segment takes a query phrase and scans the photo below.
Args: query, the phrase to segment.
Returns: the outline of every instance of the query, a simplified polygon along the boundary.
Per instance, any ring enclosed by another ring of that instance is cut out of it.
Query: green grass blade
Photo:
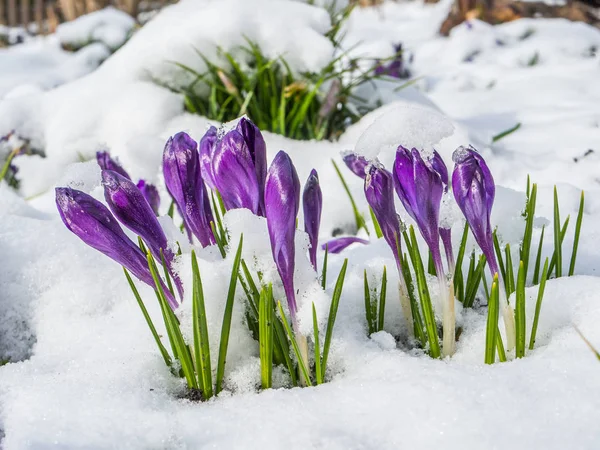
[[[193,294],[192,298],[193,320],[194,348],[194,352],[199,384],[202,390],[205,400],[211,398],[213,394],[212,377],[209,337],[203,289],[201,278],[195,251],[192,250],[191,256],[193,280]]]
[[[322,384],[324,380],[321,364],[320,344],[319,339],[319,330],[316,309],[313,301],[312,308],[313,325],[314,343],[315,371],[316,384]]]
[[[488,304],[488,309],[486,333],[485,356],[485,364],[493,364],[495,361],[495,357],[497,342],[499,307],[499,291],[498,278],[496,273],[491,289],[491,293]]]
[[[498,141],[516,131],[521,127],[521,123],[520,122],[508,129],[492,137],[492,143],[494,143]]]
[[[537,285],[539,281],[539,275],[542,253],[543,241],[544,239],[545,225],[543,225],[538,245],[538,249],[536,257],[536,260],[534,268],[533,281],[533,285]]]
[[[533,233],[533,223],[535,215],[537,196],[537,184],[534,182],[529,192],[526,207],[526,223],[525,230],[521,246],[521,260],[524,264],[525,273],[527,274],[529,265],[532,235]],[[529,183],[529,176],[528,181]]]
[[[309,375],[308,369],[304,363],[303,359],[300,353],[298,345],[292,330],[288,322],[280,302],[278,302],[278,307],[281,319],[289,340],[292,344],[293,349],[300,369],[307,386],[312,386],[312,384]]]
[[[562,241],[560,238],[560,220],[559,203],[557,189],[554,185],[554,240],[555,250],[554,252],[556,257],[555,260],[555,277],[558,278],[562,276]]]
[[[507,275],[504,263],[504,258],[499,244],[496,229],[493,234],[493,242],[496,255],[498,262],[501,277],[504,282],[505,288],[507,292],[507,298],[509,295],[508,290]]]
[[[325,290],[326,286],[327,276],[328,254],[328,244],[326,244],[325,247],[325,252],[323,262],[321,277],[321,285],[323,290]]]
[[[581,194],[580,203],[577,217],[576,221],[575,234],[573,246],[568,275],[573,276],[575,268],[576,259],[579,242],[582,223],[584,208],[584,193],[582,190]]]
[[[481,254],[479,258],[477,265],[474,270],[472,275],[468,278],[467,282],[467,286],[465,295],[465,299],[463,305],[465,307],[472,307],[482,278],[484,278],[484,273],[486,262],[485,255]]]
[[[364,293],[365,315],[367,324],[368,336],[374,332],[372,312],[371,303],[371,296],[370,289],[368,284],[367,273],[366,269],[364,269],[364,283],[363,281],[364,289]]]
[[[529,349],[533,350],[534,348],[538,325],[539,319],[542,303],[545,287],[546,282],[549,274],[548,267],[548,258],[546,258],[542,274],[540,285],[538,289],[538,293],[535,310],[531,333],[529,344]]]
[[[521,358],[525,356],[526,329],[525,294],[526,270],[523,261],[520,261],[518,275],[516,290],[515,316],[516,336],[516,357]]]
[[[172,362],[171,358],[166,349],[162,343],[154,325],[145,306],[137,289],[134,283],[127,270],[123,267],[124,272],[130,287],[132,291],[148,325],[166,365],[171,368]]]
[[[262,389],[268,389],[272,387],[273,350],[273,319],[274,305],[272,295],[272,287],[270,284],[268,288],[263,288],[260,295],[259,314],[259,341],[260,353],[261,375],[261,383]]]
[[[222,389],[222,384],[224,376],[227,352],[228,347],[234,301],[238,275],[240,267],[241,256],[243,244],[243,235],[242,233],[238,246],[232,269],[228,292],[223,319],[220,341],[216,379],[215,394],[218,394]]]
[[[383,234],[380,226],[371,207],[369,207],[369,210],[370,214],[374,227],[376,235],[378,239],[383,237]]]
[[[420,311],[419,310],[419,304],[415,297],[413,280],[411,274],[407,255],[402,256],[399,242],[396,238],[396,249],[398,254],[398,258],[401,263],[402,273],[407,288],[413,322],[413,328],[414,336],[420,341],[423,348],[425,348],[427,344],[427,336]],[[404,230],[403,236],[407,244],[407,247],[411,260],[413,260],[413,248],[409,240],[408,235]],[[417,247],[417,252],[419,251]]]
[[[332,158],[332,163],[339,178],[349,199],[351,203],[355,218],[357,230],[364,228],[368,235],[369,233],[367,228],[363,217],[358,210],[356,203],[344,178],[336,163]]]
[[[170,275],[169,270],[167,266],[162,247],[160,250],[160,255],[165,279],[167,283],[167,286],[172,296],[175,297],[175,295]]]
[[[186,344],[180,329],[178,320],[169,305],[162,287],[155,262],[150,252],[147,252],[147,258],[148,266],[155,284],[157,294],[167,329],[171,337],[173,344],[176,349],[176,356],[179,360],[181,364],[181,368],[189,388],[192,389],[198,389],[198,385],[191,355],[189,348]]]
[[[322,374],[325,376],[329,351],[335,322],[345,279],[346,272],[348,263],[348,259],[345,259],[337,279],[332,297],[329,313],[323,349],[322,364]]]
[[[513,267],[512,260],[510,245],[506,244],[505,248],[506,262],[506,268],[505,266],[506,273],[506,277],[505,281],[507,294],[507,299],[515,290],[515,284],[514,271]]]
[[[387,290],[387,272],[386,267],[384,264],[380,294],[379,303],[378,320],[377,331],[383,331],[384,327],[385,314],[385,310]]]
[[[499,328],[497,328],[496,339],[496,346],[498,354],[498,360],[501,362],[505,362],[508,360],[507,359],[501,334]]]
[[[217,230],[213,221],[210,222],[210,227],[213,234],[214,235],[217,246],[223,259],[225,259],[226,255],[225,248],[220,236],[217,232]]]
[[[437,330],[437,326],[426,279],[424,267],[421,258],[415,233],[414,228],[410,225],[410,234],[413,252],[412,253],[412,263],[415,270],[421,306],[425,323],[425,327],[427,334],[429,345],[429,353],[434,358],[439,358],[441,354]]]
[[[555,249],[550,260],[549,271],[549,277],[555,270],[557,260],[557,256],[556,247]],[[570,216],[567,216],[567,219],[566,219],[560,232],[560,244],[562,247],[562,244],[564,240],[570,219]]]

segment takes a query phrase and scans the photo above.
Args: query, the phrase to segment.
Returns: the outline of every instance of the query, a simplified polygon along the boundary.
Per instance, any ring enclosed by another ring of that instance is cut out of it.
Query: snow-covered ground
[[[378,158],[389,167],[397,144],[435,146],[450,166],[452,151],[459,145],[472,144],[484,154],[499,186],[492,221],[516,253],[524,226],[521,214],[527,173],[539,186],[533,242],[546,224],[545,257],[552,252],[552,186],[558,183],[562,214],[575,220],[581,188],[586,190],[586,207],[575,277],[548,281],[536,349],[520,361],[484,366],[485,314],[471,310],[457,314],[464,328],[454,357],[441,361],[397,348],[393,338],[403,320],[396,291],[397,275],[389,270],[386,331],[368,339],[363,308],[362,269],[379,276],[383,264],[394,267],[392,253],[382,240],[330,257],[329,274],[337,274],[346,256],[350,261],[329,361],[333,380],[316,388],[255,391],[260,378],[257,346],[243,323],[242,294],[238,293],[228,359],[227,392],[205,404],[178,399],[182,384],[167,371],[118,265],[81,243],[60,221],[54,203],[54,187],[70,185],[102,199],[99,168],[92,159],[96,151],[107,146],[134,178],[144,178],[163,187],[159,168],[164,142],[175,132],[185,130],[198,140],[210,124],[206,119],[185,113],[181,97],[154,84],[150,79],[181,76],[171,61],[200,65],[193,46],[214,57],[217,45],[231,50],[249,36],[269,54],[285,53],[295,70],[317,69],[327,62],[333,48],[323,35],[330,21],[324,10],[285,0],[185,0],[164,10],[96,70],[74,81],[91,70],[87,54],[95,43],[73,54],[64,54],[53,35],[0,51],[0,136],[14,129],[47,155],[16,158],[22,191],[0,185],[0,357],[15,361],[0,368],[0,433],[4,449],[81,448],[325,448],[330,449],[463,448],[599,448],[600,390],[596,381],[600,365],[575,331],[573,325],[600,348],[600,250],[600,54],[600,30],[563,20],[527,19],[493,27],[481,22],[460,25],[445,39],[436,33],[451,4],[446,0],[434,5],[389,2],[380,7],[355,10],[347,25],[345,45],[357,54],[386,58],[398,41],[415,57],[410,67],[418,83],[395,93],[386,81],[378,85],[384,105],[348,129],[338,142],[298,142],[265,132],[269,160],[282,148],[291,155],[303,183],[312,168],[317,168],[325,198],[320,241],[328,241],[334,228],[352,225],[353,213],[331,163],[341,151],[356,148]],[[212,344],[217,345],[232,256],[223,262],[214,248],[199,250]],[[246,257],[259,260],[266,280],[278,280],[269,249],[265,222],[240,209],[225,216],[234,243],[243,231]],[[308,319],[312,301],[325,319],[335,276],[330,275],[327,294],[321,293],[305,255],[306,237],[298,232],[296,284],[300,292],[301,318]],[[361,181],[346,170],[346,177],[362,211],[367,212]],[[530,330],[537,288],[528,288],[527,318]],[[520,129],[494,144],[491,138],[518,123]],[[565,259],[569,260],[573,229],[564,240]],[[184,282],[191,279],[188,260],[181,265]],[[189,297],[182,306],[184,323],[191,307]],[[454,225],[454,240],[458,242],[462,223]],[[142,287],[142,296],[152,298],[150,288]],[[397,211],[410,222],[398,201]],[[150,300],[150,314],[160,313]]]

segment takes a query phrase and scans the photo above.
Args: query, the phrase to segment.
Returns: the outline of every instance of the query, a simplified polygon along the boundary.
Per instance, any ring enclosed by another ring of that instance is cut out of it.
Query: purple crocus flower
[[[259,215],[264,216],[264,198],[265,182],[267,173],[266,144],[262,135],[258,127],[251,121],[243,116],[238,123],[236,128],[238,132],[242,134],[247,145],[254,167],[259,190]]]
[[[358,243],[366,245],[369,244],[369,240],[362,239],[354,236],[345,237],[335,238],[322,245],[323,250],[327,249],[328,253],[336,254],[340,253],[344,250],[349,246],[355,243]]]
[[[316,271],[317,269],[317,260],[316,256],[320,223],[321,219],[322,205],[322,194],[319,182],[318,173],[313,169],[310,174],[305,185],[303,195],[304,228],[309,237],[310,243],[309,254],[311,263]]]
[[[183,296],[183,289],[181,281],[173,272],[172,266],[175,255],[170,249],[165,235],[152,209],[142,193],[132,181],[111,170],[102,170],[102,182],[104,187],[105,199],[114,216],[124,225],[143,239],[156,259],[161,262],[161,250],[181,296]]]
[[[217,128],[212,125],[201,139],[199,143],[201,174],[204,181],[213,192],[216,188],[212,168],[212,161],[215,147],[217,142],[218,136]]]
[[[366,174],[365,170],[369,162],[364,157],[357,154],[353,152],[345,152],[342,157],[344,162],[349,169],[357,176],[363,179],[365,178]]]
[[[402,78],[406,77],[406,71],[404,67],[402,47],[402,43],[394,45],[395,55],[393,59],[386,65],[381,64],[379,61],[374,69],[375,75],[386,75],[393,78]]]
[[[399,274],[399,292],[401,305],[406,322],[409,335],[413,332],[412,310],[410,304],[407,288],[402,269],[402,265],[400,260],[401,248],[401,236],[400,221],[395,209],[394,200],[394,191],[392,174],[385,169],[382,165],[375,163],[367,167],[367,173],[364,188],[366,198],[380,226],[384,238],[391,249],[394,256]]]
[[[100,151],[96,153],[96,157],[98,164],[102,170],[111,170],[117,173],[126,178],[131,179],[129,175],[122,166],[118,164],[115,160],[111,158],[109,151]]]
[[[379,164],[373,164],[368,167],[368,171],[366,176],[364,189],[366,198],[380,226],[384,238],[393,252],[399,271],[401,272],[401,266],[399,258],[397,245],[401,247],[401,236],[400,221],[395,209],[394,200],[394,191],[392,174]]]
[[[455,267],[452,245],[451,234],[451,228],[447,228],[442,226],[439,229],[440,236],[444,246],[449,272],[453,275]],[[434,150],[433,156],[429,161],[434,170],[439,174],[444,188],[444,193],[448,193],[449,183],[449,178],[447,166],[438,152]]]
[[[394,185],[397,194],[409,215],[414,219],[421,233],[432,253],[437,271],[443,270],[439,249],[439,212],[443,191],[443,187],[440,175],[433,169],[432,165],[423,160],[418,150],[414,149],[410,150],[400,145],[397,150],[393,171],[394,175]]]
[[[222,197],[226,209],[246,208],[258,215],[261,194],[256,175],[255,168],[248,145],[244,137],[237,129],[228,132],[217,144],[212,162],[212,168],[216,187]]]
[[[410,151],[402,146],[398,146],[394,167],[394,182],[397,194],[409,214],[415,221],[421,233],[431,252],[435,266],[442,298],[443,320],[443,352],[445,356],[454,354],[455,345],[455,327],[454,298],[452,290],[448,288],[439,247],[439,212],[444,188],[440,174],[435,170],[431,162],[423,160],[418,150],[414,148]],[[441,157],[435,164],[439,164]]]
[[[267,174],[265,188],[265,196],[266,216],[272,251],[275,262],[283,284],[289,308],[293,323],[296,324],[296,314],[297,308],[294,285],[296,217],[298,213],[300,200],[300,184],[296,170],[289,156],[283,151],[279,151],[272,162]]]
[[[467,148],[461,146],[454,152],[453,157],[455,164],[452,180],[453,193],[457,203],[464,215],[479,246],[486,257],[488,266],[492,275],[498,274],[500,281],[505,282],[501,278],[493,246],[492,228],[490,218],[495,195],[495,185],[493,177],[485,161],[473,147]],[[500,298],[506,330],[508,349],[511,350],[515,345],[515,330],[514,315],[505,295],[504,289],[500,289]]]
[[[154,288],[154,283],[147,265],[147,258],[141,251],[125,234],[120,226],[107,207],[86,193],[70,188],[56,188],[56,203],[60,216],[67,228],[88,245],[104,254],[124,267],[140,280]],[[163,286],[165,294],[172,308],[177,307],[177,303],[168,290]]]
[[[453,158],[455,167],[452,178],[453,194],[458,205],[463,213],[478,244],[485,255],[492,274],[499,273],[493,246],[492,230],[490,218],[495,195],[495,185],[493,177],[487,165],[484,160],[475,149],[460,146],[454,153]]]
[[[147,183],[142,179],[140,179],[137,184],[137,186],[157,217],[159,215],[160,197],[157,188],[153,184]]]
[[[163,156],[163,173],[167,189],[175,201],[182,216],[186,227],[193,233],[203,247],[214,244],[215,240],[210,225],[213,220],[212,213],[206,189],[202,179],[196,142],[184,132],[179,132],[167,141]]]

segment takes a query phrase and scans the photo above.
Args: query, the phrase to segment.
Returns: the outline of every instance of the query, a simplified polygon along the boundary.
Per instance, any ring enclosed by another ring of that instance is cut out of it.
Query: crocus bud
[[[369,240],[362,239],[354,236],[345,237],[335,238],[322,245],[323,250],[327,249],[328,253],[336,254],[340,253],[344,250],[349,246],[355,243],[358,243],[366,245],[369,244]]]
[[[234,129],[230,131],[217,143],[212,164],[213,173],[217,189],[220,193],[226,209],[246,208],[257,215],[260,202],[260,193],[254,166],[248,145],[244,137],[239,131]]]
[[[267,173],[265,189],[265,202],[267,223],[273,256],[284,287],[291,316],[294,323],[297,309],[294,286],[296,217],[298,213],[300,200],[300,184],[296,170],[290,158],[284,151],[279,151],[275,157]]]
[[[98,164],[102,170],[111,170],[117,173],[126,178],[131,179],[129,175],[122,166],[117,163],[114,159],[112,159],[108,151],[96,152],[96,157]]]
[[[204,181],[213,192],[216,188],[214,178],[212,171],[212,161],[217,140],[217,128],[212,125],[199,142],[199,147],[201,170],[201,174]]]
[[[148,203],[154,212],[157,216],[159,215],[160,197],[157,189],[154,185],[144,182],[146,181],[142,179],[138,181],[137,186]]]
[[[266,144],[262,135],[258,127],[251,121],[244,117],[238,122],[236,129],[243,136],[248,148],[254,167],[259,190],[259,215],[264,216],[264,196],[265,182],[267,171],[266,148]]]
[[[393,171],[394,175],[394,184],[397,194],[406,210],[415,221],[432,254],[438,273],[442,267],[439,246],[439,213],[443,191],[441,176],[435,171],[430,163],[423,160],[418,150],[414,149],[411,151],[400,145],[397,150]]]
[[[433,156],[429,161],[432,167],[440,176],[444,189],[444,193],[448,193],[449,183],[449,176],[447,167],[440,154],[434,149]],[[454,261],[451,234],[451,228],[445,228],[444,226],[440,226],[439,231],[440,236],[443,243],[450,274],[454,273]]]
[[[500,274],[493,246],[492,230],[490,218],[495,195],[495,184],[491,173],[485,161],[473,147],[467,148],[461,146],[453,154],[455,166],[452,178],[452,186],[455,199],[464,215],[477,242],[485,256],[492,275]],[[515,321],[514,314],[504,293],[504,289],[500,289],[500,300],[505,326],[508,350],[512,350],[515,346]]]
[[[304,228],[309,237],[310,244],[309,253],[310,261],[316,271],[317,269],[317,261],[316,256],[322,208],[322,195],[317,172],[313,169],[310,174],[305,185],[303,195]]]
[[[400,221],[395,209],[394,200],[394,191],[392,174],[379,164],[373,164],[368,167],[368,171],[366,176],[364,189],[366,198],[380,226],[384,238],[390,247],[394,255],[399,270],[401,271],[401,266],[398,254],[397,245],[401,247],[401,238]]]
[[[364,157],[352,152],[347,152],[342,155],[343,160],[346,165],[354,174],[363,179],[365,178],[366,174],[365,170],[368,164],[368,162]]]
[[[454,152],[453,157],[455,164],[452,180],[453,194],[458,205],[465,217],[476,240],[486,257],[489,266],[493,273],[498,273],[497,263],[494,252],[490,217],[495,195],[495,184],[491,173],[483,158],[472,148],[466,148],[461,146]]]
[[[102,183],[104,187],[105,199],[114,216],[124,225],[143,239],[156,259],[161,262],[161,249],[169,270],[173,276],[180,295],[184,295],[181,280],[173,274],[172,265],[175,256],[168,246],[167,239],[150,205],[142,193],[132,181],[110,170],[102,170]]]
[[[104,254],[124,267],[140,280],[154,288],[154,283],[147,265],[147,258],[141,251],[125,234],[107,207],[89,195],[77,190],[69,188],[56,188],[56,203],[60,215],[66,227],[88,245]],[[162,286],[171,307],[175,308],[178,304],[168,290]]]
[[[215,240],[210,225],[213,218],[205,185],[202,179],[196,142],[184,132],[180,132],[168,140],[163,155],[163,173],[167,189],[175,201],[182,216],[186,226],[198,240],[203,247],[214,244]]]
[[[169,249],[166,237],[154,213],[142,193],[132,181],[111,170],[102,170],[102,183],[104,187],[105,200],[115,217],[124,225],[144,240],[155,257],[160,260],[161,248],[166,255],[173,256]]]

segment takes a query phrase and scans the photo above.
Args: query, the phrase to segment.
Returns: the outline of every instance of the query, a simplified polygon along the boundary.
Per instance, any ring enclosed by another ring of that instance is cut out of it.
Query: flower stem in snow
[[[442,307],[443,340],[442,353],[442,357],[450,356],[454,354],[455,350],[455,319],[454,296],[453,282],[448,283],[444,270],[439,249],[434,255],[434,259],[436,267],[436,271],[439,284]]]
[[[513,308],[509,305],[504,287],[504,280],[499,277],[500,289],[499,296],[499,300],[502,314],[504,321],[507,340],[507,350],[510,351],[515,348],[516,340],[516,328]],[[492,254],[492,258],[488,258],[488,265],[493,276],[499,273],[496,261]]]

